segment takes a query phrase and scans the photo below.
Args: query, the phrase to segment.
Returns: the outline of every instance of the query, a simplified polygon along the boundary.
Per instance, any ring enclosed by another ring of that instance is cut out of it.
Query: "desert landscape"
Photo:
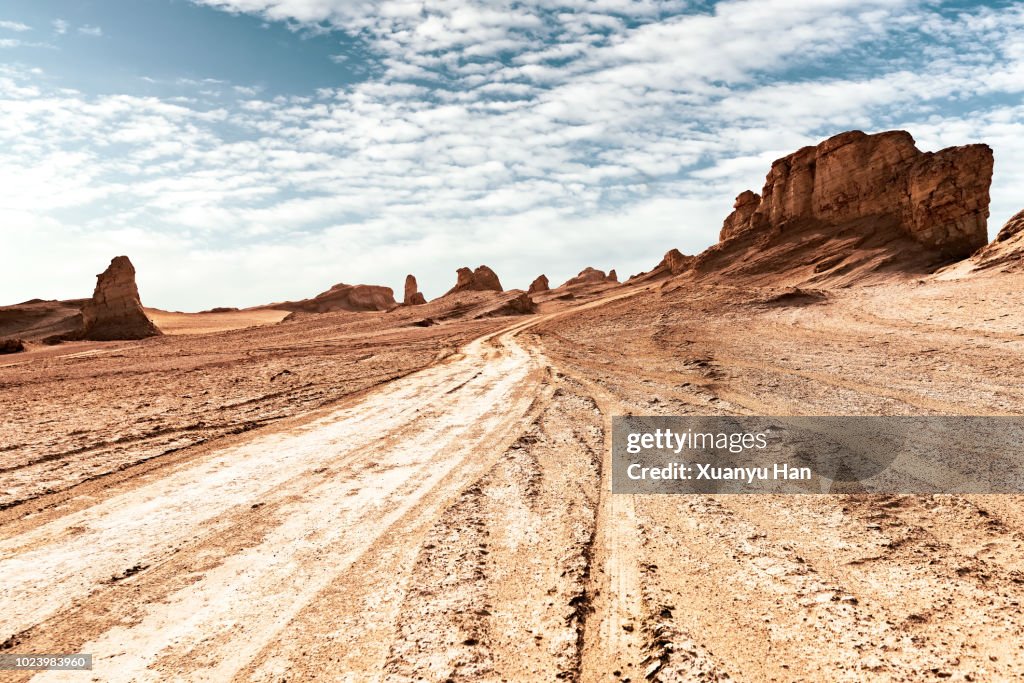
[[[129,257],[117,256],[99,277],[91,298],[0,306],[0,653],[93,653],[93,672],[5,672],[5,681],[195,681],[1007,681],[1024,679],[1024,497],[1013,495],[612,495],[610,422],[615,415],[1021,415],[1024,405],[1024,211],[987,239],[993,151],[981,143],[921,153],[909,133],[850,131],[772,163],[761,192],[742,191],[714,246],[693,256],[671,249],[651,270],[628,277],[589,266],[558,287],[541,274],[526,289],[506,289],[491,267],[460,268],[448,293],[428,301],[410,274],[400,300],[385,286],[339,284],[309,299],[187,314],[145,308]]]

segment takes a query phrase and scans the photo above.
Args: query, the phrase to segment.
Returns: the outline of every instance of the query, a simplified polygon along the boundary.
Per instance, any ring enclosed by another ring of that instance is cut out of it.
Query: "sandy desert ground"
[[[91,680],[678,681],[1017,680],[1024,676],[1024,509],[1018,496],[628,496],[609,493],[610,421],[614,414],[1019,414],[1024,403],[1024,277],[1003,274],[959,280],[908,278],[781,299],[771,288],[694,287],[680,279],[612,287],[591,296],[549,301],[536,315],[453,319],[420,328],[424,310],[314,316],[263,327],[112,343],[79,342],[13,356],[0,367],[3,409],[0,533],[0,641],[7,652],[87,652],[97,656]],[[51,671],[32,680],[88,680],[89,674]]]

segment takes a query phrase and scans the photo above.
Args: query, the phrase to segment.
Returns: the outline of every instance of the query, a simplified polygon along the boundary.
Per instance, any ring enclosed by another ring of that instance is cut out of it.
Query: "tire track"
[[[0,640],[16,640],[19,651],[35,651],[34,642],[60,643],[60,633],[96,655],[96,669],[105,680],[159,680],[172,673],[187,680],[224,680],[247,665],[340,575],[430,496],[435,511],[485,467],[495,440],[512,439],[524,428],[518,422],[531,406],[542,372],[526,352],[492,335],[468,345],[462,359],[429,368],[366,396],[363,400],[286,433],[264,435],[196,461],[165,477],[118,494],[0,542],[0,568],[5,578],[0,614]],[[112,613],[105,622],[86,618],[92,596],[101,597],[113,576],[144,567],[119,584],[134,591],[128,624]],[[216,546],[232,535],[246,536],[253,511],[264,505],[274,511],[273,522],[230,554],[218,554]],[[193,578],[189,585],[174,589],[149,581],[167,564]],[[39,680],[61,680],[70,674],[39,675]],[[214,560],[207,565],[188,562],[207,555]]]

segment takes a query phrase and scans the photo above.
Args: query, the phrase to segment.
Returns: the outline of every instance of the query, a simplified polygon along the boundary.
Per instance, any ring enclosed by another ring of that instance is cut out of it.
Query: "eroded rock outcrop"
[[[15,338],[27,341],[47,341],[57,343],[63,340],[81,339],[84,325],[82,311],[88,299],[62,301],[47,301],[34,299],[20,304],[0,307],[0,338]]]
[[[724,220],[719,239],[723,241],[738,235],[750,229],[752,217],[760,204],[761,196],[747,189],[737,196],[734,205],[734,211]]]
[[[408,305],[421,305],[426,303],[424,295],[419,292],[416,278],[410,273],[405,280],[403,304]]]
[[[340,283],[310,299],[272,304],[265,308],[269,308],[304,313],[323,313],[344,311],[353,312],[388,311],[397,306],[392,288],[373,285],[352,285]]]
[[[550,287],[548,279],[543,273],[530,284],[527,294],[532,294],[549,291]]]
[[[487,265],[481,265],[473,271],[466,267],[457,269],[457,284],[445,294],[446,295],[464,291],[493,291],[502,292],[503,289],[497,275]]]
[[[1010,218],[1000,230],[992,242],[977,252],[970,260],[973,268],[979,270],[996,268],[1014,272],[1024,270],[1024,210]]]
[[[576,276],[565,282],[562,286],[569,287],[585,285],[589,285],[607,282],[617,282],[617,277],[613,277],[606,275],[604,271],[591,267],[587,267]]]
[[[536,304],[530,296],[526,293],[520,293],[495,307],[487,312],[483,317],[513,315],[523,315],[536,312],[537,308]]]
[[[0,355],[17,353],[25,351],[25,345],[23,340],[15,338],[10,338],[6,339],[0,339]]]
[[[141,303],[135,278],[136,271],[127,256],[116,256],[105,271],[97,276],[97,283],[91,300],[86,301],[82,311],[84,327],[83,338],[93,340],[119,340],[140,339],[163,334],[147,316]]]
[[[1001,228],[994,241],[996,243],[1005,243],[1016,239],[1024,237],[1024,209],[1009,219],[1005,225]]]
[[[616,270],[613,269],[608,272],[607,278],[607,282],[618,283],[618,278]]]
[[[665,270],[674,275],[679,274],[690,268],[696,257],[682,254],[678,249],[670,249],[665,255],[655,270]]]
[[[720,236],[723,241],[769,230],[784,231],[792,223],[813,221],[822,225],[842,226],[869,218],[887,218],[911,239],[952,259],[963,258],[985,244],[993,160],[992,150],[984,144],[948,148],[931,154],[919,151],[910,133],[900,130],[868,135],[856,130],[832,137],[815,146],[806,147],[773,163],[760,196],[748,190],[738,196],[732,213],[725,219]]]

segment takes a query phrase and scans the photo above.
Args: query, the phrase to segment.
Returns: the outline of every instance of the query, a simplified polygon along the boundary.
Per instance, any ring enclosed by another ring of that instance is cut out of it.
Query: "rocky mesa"
[[[797,151],[772,163],[761,194],[748,190],[738,194],[731,213],[724,219],[719,242],[695,258],[671,251],[653,272],[677,274],[683,272],[722,277],[783,275],[789,283],[833,281],[849,282],[880,271],[927,272],[966,257],[985,244],[994,153],[986,144],[975,144],[944,149],[934,153],[919,151],[910,133],[895,130],[871,135],[851,130]]]
[[[892,131],[871,135],[852,130],[828,139],[816,146],[804,148],[773,163],[760,196],[748,190],[738,196],[732,214],[726,218],[719,238],[724,240],[769,227],[782,230],[795,221],[812,220],[836,226],[877,215],[895,217],[901,230],[923,246],[939,249],[951,258],[964,258],[987,242],[986,224],[989,213],[989,190],[993,168],[993,151],[985,144],[949,148],[933,153],[920,151],[908,131]]]

